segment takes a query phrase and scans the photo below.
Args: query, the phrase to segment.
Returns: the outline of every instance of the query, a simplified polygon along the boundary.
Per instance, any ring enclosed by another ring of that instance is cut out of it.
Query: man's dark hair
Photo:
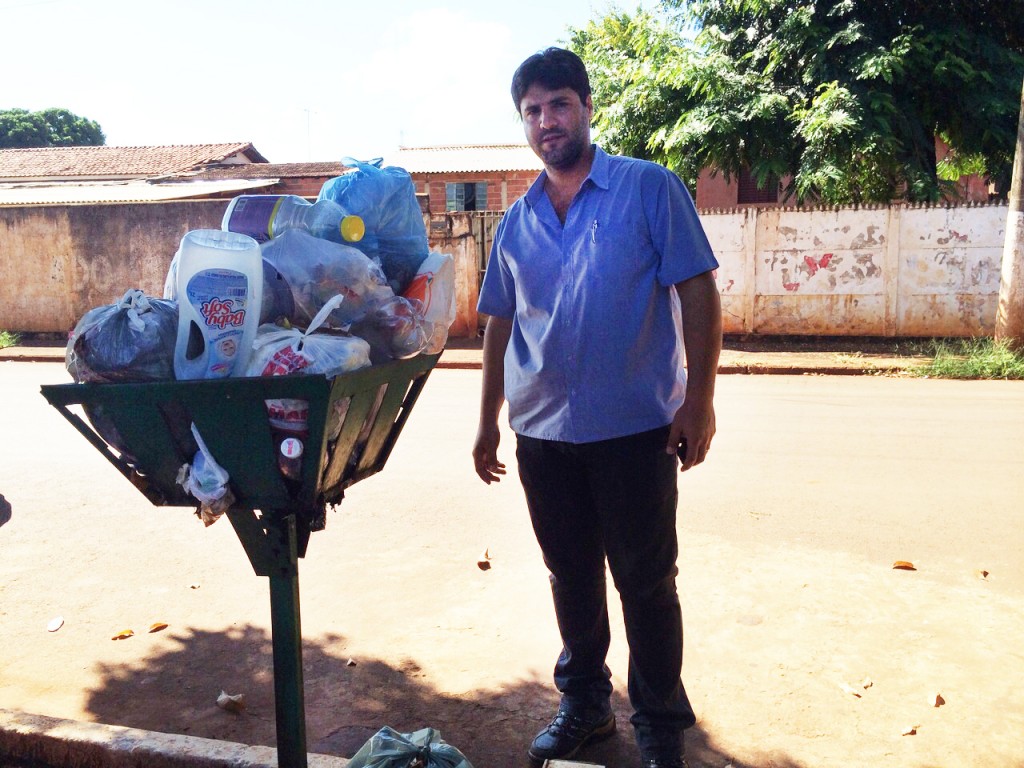
[[[556,47],[550,47],[527,58],[516,71],[512,79],[511,94],[518,113],[521,101],[527,90],[536,82],[548,90],[555,90],[567,87],[572,89],[579,95],[581,102],[585,102],[587,96],[592,93],[587,72],[583,62],[574,52]]]

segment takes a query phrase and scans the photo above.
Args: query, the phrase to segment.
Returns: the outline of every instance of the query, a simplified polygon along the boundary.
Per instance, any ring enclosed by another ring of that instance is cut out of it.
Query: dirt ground
[[[719,433],[709,462],[680,479],[680,590],[688,634],[684,677],[700,721],[686,736],[691,766],[808,768],[826,765],[1024,767],[1024,565],[1024,383],[928,381],[874,377],[724,376],[719,379]],[[479,371],[436,370],[386,470],[350,490],[300,564],[309,750],[348,757],[383,724],[405,732],[432,725],[479,768],[526,768],[525,748],[557,704],[549,677],[558,646],[546,580],[514,473],[513,437],[506,432],[502,448],[511,476],[497,487],[485,487],[472,473],[469,451],[475,426]],[[254,574],[227,520],[205,529],[188,509],[152,507],[41,398],[38,386],[68,380],[60,364],[0,362],[0,393],[5,404],[0,457],[0,708],[248,743],[275,744],[268,583]],[[611,657],[620,732],[579,757],[612,768],[637,765],[625,695],[626,650],[617,615]],[[247,695],[248,708],[236,716],[214,705],[220,690]],[[893,570],[895,560],[913,561],[915,571]],[[137,634],[114,642],[110,637],[129,627]],[[56,633],[46,627],[58,615],[65,621]],[[146,632],[154,621],[169,624],[162,632]],[[491,569],[476,567],[486,549]]]

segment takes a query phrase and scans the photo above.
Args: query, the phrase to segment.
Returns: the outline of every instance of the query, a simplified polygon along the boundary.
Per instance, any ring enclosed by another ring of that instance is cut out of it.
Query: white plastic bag
[[[178,474],[177,481],[186,491],[200,502],[200,516],[206,526],[212,525],[234,503],[235,498],[228,485],[230,477],[227,471],[217,463],[206,445],[194,423],[190,427],[199,449],[194,456],[192,464],[184,464]]]
[[[258,330],[246,375],[253,376],[286,375],[292,373],[321,374],[331,378],[340,374],[357,370],[370,365],[370,346],[364,339],[353,336],[341,336],[315,332],[323,325],[329,315],[342,304],[344,296],[338,295],[328,301],[320,310],[305,331],[297,328],[284,328],[271,324],[262,325]]]
[[[385,726],[367,741],[347,764],[349,768],[474,768],[459,750],[441,740],[439,732],[432,728],[425,728],[410,734],[399,733]]]

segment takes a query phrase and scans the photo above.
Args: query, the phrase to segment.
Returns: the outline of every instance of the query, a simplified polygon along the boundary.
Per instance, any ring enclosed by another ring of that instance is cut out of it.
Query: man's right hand
[[[502,475],[506,474],[505,465],[498,460],[497,451],[500,439],[500,433],[497,424],[480,426],[472,451],[476,473],[488,485],[492,482],[499,482]]]

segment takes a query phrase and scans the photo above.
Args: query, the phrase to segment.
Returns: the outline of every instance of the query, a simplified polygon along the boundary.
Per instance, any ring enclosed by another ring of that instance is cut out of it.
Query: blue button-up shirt
[[[718,267],[688,191],[675,175],[655,163],[609,155],[596,146],[592,169],[568,209],[563,227],[545,191],[543,171],[525,195],[511,206],[497,228],[477,308],[485,314],[512,319],[512,332],[504,360],[504,385],[512,430],[534,438],[584,443],[637,433],[669,424],[685,395],[680,303],[673,285]]]

